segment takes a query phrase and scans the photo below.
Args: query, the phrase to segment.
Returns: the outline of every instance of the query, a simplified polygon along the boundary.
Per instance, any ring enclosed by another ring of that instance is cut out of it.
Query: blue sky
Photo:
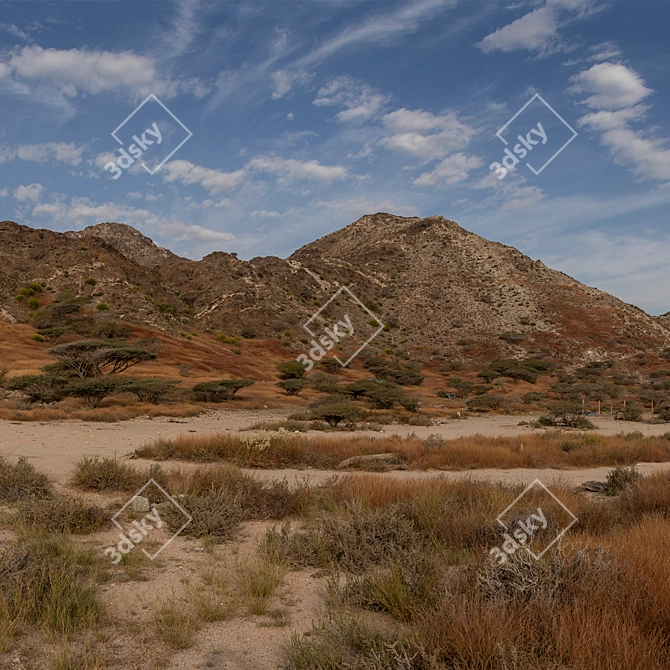
[[[669,3],[661,1],[544,0],[501,3],[466,0],[364,1],[304,2],[3,2],[0,21],[0,201],[5,219],[61,231],[107,221],[126,222],[180,255],[197,259],[214,250],[236,251],[242,259],[262,255],[281,256],[370,212],[385,211],[408,216],[442,215],[485,237],[511,245],[557,269],[654,313],[669,311],[670,96]],[[153,97],[124,125],[124,120],[152,93]],[[508,151],[509,171],[496,170]]]

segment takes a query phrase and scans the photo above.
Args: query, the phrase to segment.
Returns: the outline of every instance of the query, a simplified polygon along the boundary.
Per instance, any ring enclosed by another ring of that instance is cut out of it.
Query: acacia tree
[[[58,345],[49,349],[47,353],[58,360],[60,364],[77,376],[83,378],[97,377],[106,374],[114,374],[122,372],[139,363],[155,359],[158,355],[148,351],[131,345],[127,341],[118,339],[108,340],[89,340]]]
[[[122,379],[106,377],[75,379],[71,380],[67,388],[67,395],[74,397],[83,398],[90,407],[94,409],[109,395],[120,389],[123,384]]]

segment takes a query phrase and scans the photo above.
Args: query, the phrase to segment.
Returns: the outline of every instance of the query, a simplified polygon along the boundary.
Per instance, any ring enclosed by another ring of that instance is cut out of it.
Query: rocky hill
[[[475,361],[544,351],[569,363],[615,356],[620,359],[644,352],[657,352],[670,346],[670,320],[651,317],[638,308],[530,259],[514,248],[486,240],[441,217],[409,218],[380,213],[363,217],[343,229],[304,246],[287,259],[268,257],[243,261],[230,254],[215,251],[198,262],[180,258],[125,224],[107,223],[64,234],[22,226],[9,221],[0,223],[0,318],[15,322],[30,322],[28,302],[15,300],[21,289],[36,281],[49,288],[38,295],[42,308],[67,291],[88,301],[86,309],[101,318],[156,328],[174,334],[208,330],[253,338],[281,338],[302,349],[303,323],[344,284],[389,327],[371,343],[378,348],[425,358],[449,357]]]

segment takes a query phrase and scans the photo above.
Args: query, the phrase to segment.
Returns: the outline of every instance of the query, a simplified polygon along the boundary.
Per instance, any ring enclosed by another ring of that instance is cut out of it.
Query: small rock
[[[151,508],[149,499],[143,496],[135,496],[132,500],[131,505],[131,509],[136,512],[148,512]]]
[[[595,492],[601,493],[605,491],[606,487],[605,483],[600,481],[595,481],[591,480],[581,484],[581,488],[586,491]]]
[[[371,462],[391,464],[399,464],[400,460],[397,454],[393,453],[383,453],[377,454],[355,456],[351,457],[340,462],[335,468],[340,469]]]

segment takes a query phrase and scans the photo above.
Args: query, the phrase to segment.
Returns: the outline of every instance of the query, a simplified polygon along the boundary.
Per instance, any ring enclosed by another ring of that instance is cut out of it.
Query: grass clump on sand
[[[134,491],[144,483],[140,473],[129,465],[121,463],[115,458],[105,457],[101,458],[97,457],[92,458],[84,456],[76,463],[75,468],[70,480],[71,486],[88,491]]]
[[[51,632],[66,635],[84,628],[92,629],[101,621],[102,607],[95,594],[94,559],[92,552],[78,548],[67,536],[58,535],[34,534],[3,548],[0,558],[0,623],[6,635],[7,628],[18,630],[21,624],[30,624],[43,627]]]
[[[53,496],[53,488],[47,476],[35,469],[33,465],[29,463],[25,457],[20,457],[16,464],[10,464],[4,457],[0,456],[0,499],[10,503],[25,500],[46,500]]]

